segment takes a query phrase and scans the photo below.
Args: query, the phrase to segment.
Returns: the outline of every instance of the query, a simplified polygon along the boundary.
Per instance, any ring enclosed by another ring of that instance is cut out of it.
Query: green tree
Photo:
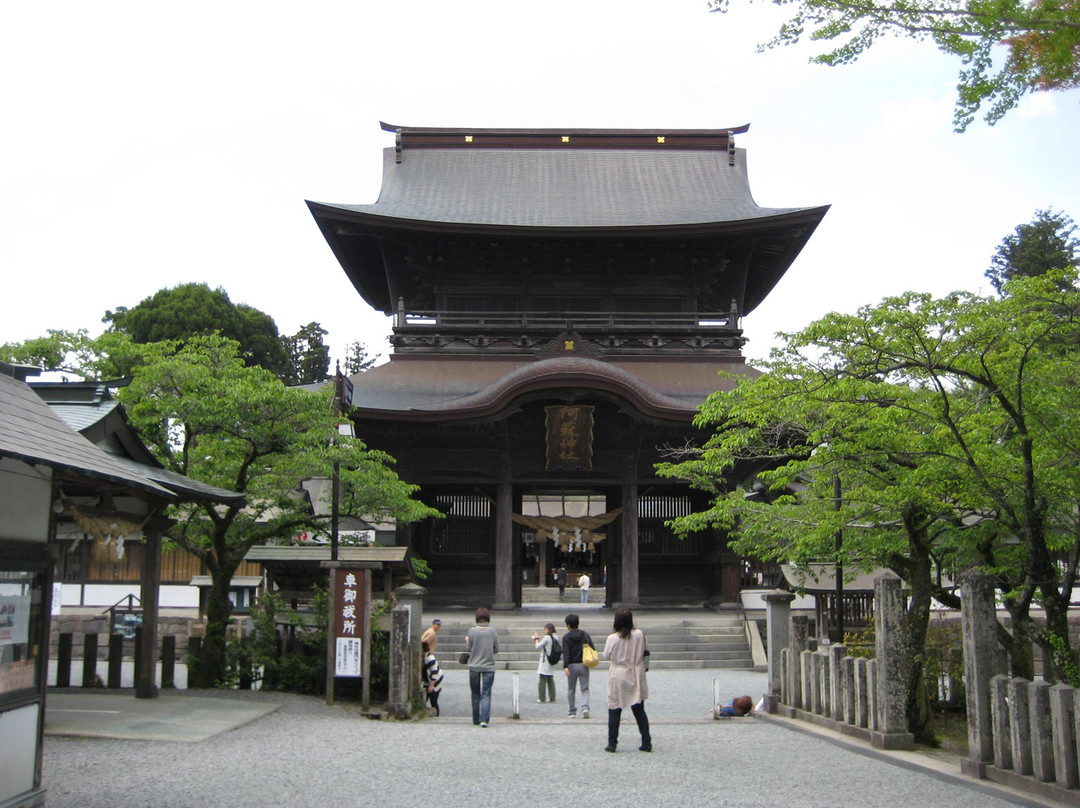
[[[289,373],[289,362],[275,323],[269,315],[248,305],[233,303],[223,288],[211,289],[203,283],[188,283],[160,290],[130,309],[122,307],[106,313],[103,321],[111,324],[112,329],[127,334],[137,344],[160,342],[218,333],[239,343],[245,364],[263,367],[282,378]]]
[[[756,459],[770,490],[802,480],[810,495],[799,498],[779,496],[767,530],[757,522],[752,499],[720,493],[710,511],[682,519],[676,528],[692,529],[743,520],[780,554],[828,556],[827,537],[843,529],[845,559],[893,566],[910,583],[916,580],[897,567],[905,562],[896,551],[915,561],[922,550],[956,570],[973,563],[993,571],[1013,620],[1014,635],[1006,639],[1019,672],[1031,676],[1030,642],[1043,648],[1046,678],[1055,680],[1068,652],[1067,611],[1080,553],[1077,507],[1080,497],[1080,392],[1076,356],[1080,332],[1080,292],[1075,291],[1075,273],[1050,273],[1034,278],[1017,278],[1007,283],[1001,300],[959,293],[938,299],[912,292],[850,315],[832,314],[787,339],[785,349],[775,352],[759,409],[734,409],[746,393],[716,395],[702,411],[702,425],[718,430],[701,458],[668,471],[704,487],[720,477],[741,451],[745,463]],[[845,494],[842,508],[830,517],[827,490],[833,472],[843,476]],[[762,449],[791,434],[790,456]],[[1032,605],[1045,609],[1045,626],[1030,618]]]
[[[49,329],[44,336],[17,343],[7,343],[0,347],[0,354],[6,361],[31,365],[47,370],[66,373],[83,378],[104,379],[118,379],[130,374],[138,350],[127,335],[119,332],[107,332],[93,339],[84,328],[75,332]]]
[[[853,63],[879,39],[889,35],[932,41],[942,52],[959,57],[961,64],[954,121],[957,131],[964,131],[985,103],[989,105],[984,117],[991,126],[1016,107],[1021,97],[1031,91],[1064,90],[1080,86],[1080,2],[1076,0],[905,0],[901,2],[877,2],[873,0],[774,0],[791,9],[791,15],[774,38],[760,47],[768,48],[797,43],[805,36],[814,41],[840,42],[834,49],[813,57],[810,61],[831,66]],[[731,0],[710,0],[711,10],[723,12],[729,8]]]
[[[673,521],[679,534],[711,527],[734,531],[733,551],[763,559],[790,562],[828,562],[841,565],[847,575],[885,566],[905,580],[910,594],[904,628],[908,728],[919,741],[933,741],[932,713],[923,674],[927,632],[933,598],[942,594],[941,576],[955,566],[960,536],[969,529],[956,505],[939,494],[956,486],[952,463],[938,461],[942,447],[924,414],[929,405],[926,392],[900,385],[839,375],[803,356],[804,345],[796,334],[774,356],[764,377],[737,380],[734,390],[710,396],[696,422],[714,433],[696,458],[658,467],[661,475],[683,479],[713,494],[710,509]],[[743,469],[753,474],[739,490],[727,490],[722,480]]]
[[[227,667],[226,630],[231,611],[227,588],[234,572],[252,545],[295,535],[300,530],[328,531],[327,519],[314,516],[296,491],[300,479],[317,476],[329,477],[334,463],[339,463],[342,487],[341,514],[413,522],[436,514],[411,497],[418,489],[401,481],[391,468],[392,459],[357,440],[338,435],[330,404],[330,388],[316,393],[285,386],[266,368],[245,366],[238,343],[216,334],[142,346],[133,381],[118,393],[131,421],[167,468],[201,481],[246,494],[246,505],[189,505],[175,509],[176,525],[169,538],[204,562],[212,577],[207,607],[207,630],[192,687],[211,687],[224,678]]]
[[[329,377],[328,371],[330,362],[329,349],[322,339],[329,333],[317,322],[312,322],[302,328],[294,335],[281,337],[281,341],[289,362],[289,371],[282,379],[288,385],[301,385],[326,381]]]
[[[1000,294],[1005,283],[1015,277],[1035,277],[1053,270],[1067,270],[1077,265],[1077,256],[1080,251],[1080,239],[1075,238],[1076,224],[1065,213],[1046,210],[1037,210],[1031,223],[1018,225],[1013,233],[1004,238],[991,259],[991,265],[985,274]]]
[[[1049,273],[1033,278],[1016,278],[1003,286],[1007,296],[997,300],[958,292],[941,299],[910,293],[853,316],[832,315],[806,331],[807,343],[821,348],[823,362],[831,362],[854,378],[887,380],[929,391],[937,403],[929,414],[949,450],[945,456],[962,476],[950,497],[986,522],[975,547],[982,565],[994,570],[1020,640],[1036,642],[1043,649],[1046,678],[1058,678],[1057,643],[1068,645],[1067,611],[1076,577],[1077,531],[1073,528],[1080,491],[1077,460],[1078,408],[1076,346],[1080,333],[1080,293],[1075,292],[1075,273]],[[1045,626],[1031,619],[1030,608],[1037,605],[1045,611]]]
[[[379,358],[378,354],[371,356],[367,344],[361,341],[354,341],[347,347],[344,371],[345,375],[354,375],[370,369]]]

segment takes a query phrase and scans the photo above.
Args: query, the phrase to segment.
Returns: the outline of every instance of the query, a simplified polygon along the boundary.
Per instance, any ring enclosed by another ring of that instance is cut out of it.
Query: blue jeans
[[[470,669],[469,674],[472,702],[472,714],[473,724],[489,723],[490,718],[491,692],[494,676],[494,671],[479,671]]]
[[[588,604],[588,598],[589,590],[586,588],[580,590],[581,594],[581,604]]]

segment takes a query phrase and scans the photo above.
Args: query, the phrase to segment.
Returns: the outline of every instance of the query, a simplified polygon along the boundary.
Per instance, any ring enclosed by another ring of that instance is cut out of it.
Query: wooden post
[[[161,688],[174,689],[175,687],[176,637],[173,635],[167,635],[162,637],[161,650]]]
[[[84,639],[84,649],[82,683],[82,687],[89,688],[94,686],[97,675],[98,641],[98,635],[94,633],[86,633]]]
[[[623,485],[622,512],[620,517],[621,531],[621,558],[622,562],[621,595],[620,605],[635,608],[639,606],[639,554],[638,517],[638,488],[635,480],[629,480]]]
[[[112,634],[109,636],[108,655],[108,663],[107,686],[110,689],[119,689],[121,686],[121,677],[122,669],[124,637],[120,634]]]
[[[188,643],[188,654],[185,662],[188,670],[188,682],[195,678],[194,676],[201,650],[202,637],[196,636],[190,636]]]
[[[161,526],[152,518],[144,529],[144,555],[142,564],[140,598],[143,615],[141,633],[137,632],[134,651],[135,659],[135,698],[154,698],[158,696],[156,655],[157,645],[157,627],[159,611],[160,574],[161,564]]]
[[[56,687],[70,687],[72,655],[72,649],[73,635],[70,633],[61,633],[58,638],[58,649],[57,664]]]
[[[495,521],[495,601],[492,605],[493,609],[511,610],[517,607],[514,598],[514,557],[512,511],[512,485],[508,482],[500,482],[496,488]]]

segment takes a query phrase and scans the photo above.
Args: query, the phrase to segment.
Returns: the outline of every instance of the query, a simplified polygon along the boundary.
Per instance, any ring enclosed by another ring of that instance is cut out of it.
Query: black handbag
[[[461,653],[459,657],[459,664],[463,665],[467,665],[469,661],[470,657],[470,652],[466,651]]]

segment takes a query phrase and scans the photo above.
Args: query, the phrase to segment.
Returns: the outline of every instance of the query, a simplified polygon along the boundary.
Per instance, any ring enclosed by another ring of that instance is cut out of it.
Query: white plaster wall
[[[33,466],[11,458],[0,458],[0,538],[45,543],[49,537],[49,521],[51,510],[51,490],[52,470],[44,465]]]
[[[63,585],[59,601],[65,607],[100,607],[104,610],[130,595],[141,598],[141,587],[137,584],[88,584],[84,585],[69,583]],[[159,608],[198,608],[199,602],[198,587],[186,585],[162,585],[159,590]]]
[[[31,790],[34,785],[33,779],[37,753],[39,704],[33,704],[0,714],[0,766],[0,804]]]

